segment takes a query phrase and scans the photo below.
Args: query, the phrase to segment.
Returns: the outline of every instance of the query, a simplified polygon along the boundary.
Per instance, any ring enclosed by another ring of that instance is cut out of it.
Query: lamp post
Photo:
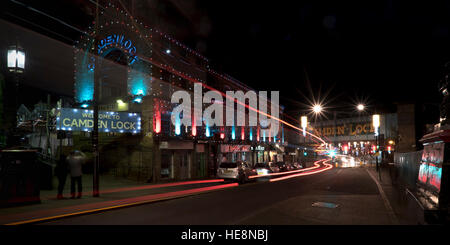
[[[379,132],[378,132],[380,125],[380,115],[378,114],[374,114],[372,118],[373,122],[374,132],[375,130],[376,145],[376,149],[375,147],[376,153],[375,152],[376,162],[376,169],[379,173],[379,169],[378,156],[376,155],[379,151],[378,150],[378,142]]]
[[[9,47],[7,51],[7,65],[8,71],[14,74],[15,84],[14,83],[15,91],[15,101],[14,110],[15,108],[14,116],[15,120],[14,121],[15,125],[17,125],[17,110],[19,106],[18,98],[19,84],[19,75],[23,73],[24,73],[25,67],[25,53],[23,49],[16,43],[16,45],[12,46]]]
[[[98,117],[99,91],[99,76],[100,78],[99,59],[101,57],[96,57],[95,61],[94,80],[94,84],[93,113],[93,123],[92,142],[94,159],[93,168],[93,197],[99,197],[99,159],[98,125]],[[97,35],[99,29],[98,27],[99,17],[98,0],[97,0],[96,9],[95,30]]]

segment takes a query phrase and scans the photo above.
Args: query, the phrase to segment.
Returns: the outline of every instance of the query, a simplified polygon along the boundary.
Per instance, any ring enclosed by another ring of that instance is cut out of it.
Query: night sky
[[[330,1],[239,1],[235,0],[219,1],[202,0],[190,1],[160,0],[144,1],[139,4],[155,7],[149,10],[137,7],[141,15],[155,19],[164,18],[171,22],[176,13],[183,16],[178,22],[174,19],[172,24],[180,30],[174,36],[191,47],[195,48],[211,60],[213,68],[228,74],[258,90],[279,90],[287,112],[295,116],[303,110],[307,109],[308,99],[323,100],[328,108],[345,106],[350,109],[352,104],[362,101],[372,107],[382,107],[397,102],[418,102],[424,105],[425,110],[433,112],[432,120],[436,120],[438,105],[441,99],[437,89],[438,81],[442,78],[442,66],[450,60],[449,53],[450,2],[432,1],[415,2],[383,1],[340,2]],[[50,1],[46,2],[24,1],[35,7],[82,29],[91,22],[88,14],[92,14],[92,1]],[[39,24],[70,38],[61,41],[69,43],[71,38],[76,39],[79,33],[41,17]],[[163,25],[157,27],[165,31]],[[27,14],[28,19],[33,15]]]
[[[239,1],[229,0],[219,5],[216,1],[206,1],[205,7],[213,23],[211,34],[207,40],[208,44],[207,56],[222,65],[224,71],[258,89],[280,90],[286,105],[290,108],[297,103],[288,103],[305,97],[312,98],[308,88],[310,86],[316,99],[320,91],[322,100],[325,93],[329,92],[327,101],[329,107],[348,105],[355,101],[366,100],[371,105],[389,104],[395,102],[425,102],[438,103],[440,99],[437,87],[441,74],[443,64],[448,61],[449,47],[450,3],[376,1],[365,1],[349,3],[318,1]]]

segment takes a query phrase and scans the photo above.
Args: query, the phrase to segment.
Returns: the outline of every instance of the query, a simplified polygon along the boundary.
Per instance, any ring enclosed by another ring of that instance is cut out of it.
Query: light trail
[[[325,164],[326,166],[326,167],[322,169],[316,170],[309,172],[302,173],[286,176],[274,179],[270,179],[270,182],[274,182],[282,180],[290,179],[291,178],[303,176],[315,174],[323,172],[328,170],[334,167],[330,164],[329,164],[325,162],[332,160],[330,159],[323,161],[324,166]]]
[[[123,199],[84,204],[46,210],[33,211],[28,213],[19,214],[19,216],[9,215],[13,217],[4,216],[0,216],[4,220],[11,219],[15,221],[1,223],[5,225],[20,225],[41,222],[74,216],[102,212],[114,209],[146,204],[155,202],[194,195],[238,186],[238,183],[233,183],[229,184],[224,184],[220,185],[177,191],[165,193],[154,194]]]
[[[186,181],[169,183],[161,184],[154,184],[138,186],[128,187],[116,188],[108,189],[101,191],[100,190],[100,194],[105,194],[119,192],[134,191],[152,189],[162,188],[166,187],[181,186],[187,185],[200,184],[215,183],[224,182],[224,179],[211,179],[209,180],[204,180]],[[92,191],[87,191],[89,192],[83,192],[82,195],[92,195]],[[44,199],[52,199],[54,198],[53,194],[52,196],[46,196],[42,198]]]
[[[319,168],[320,166],[319,162],[326,160],[324,159],[320,160],[319,160],[313,163],[315,166],[303,169],[290,171],[285,172],[271,173],[263,175],[259,175],[249,176],[249,179],[265,177],[270,176],[284,175],[288,174],[295,173],[312,170],[315,169]]]
[[[294,129],[303,133],[304,131],[304,130],[289,123],[281,119],[260,111],[246,104],[241,102],[238,100],[236,100],[236,103],[238,103],[246,107],[247,108],[252,110],[267,117],[271,118],[280,122]],[[203,83],[196,81],[201,84],[202,84],[202,86],[210,90],[213,90],[221,94],[221,95],[227,97],[225,98],[236,99],[233,97],[229,96],[222,92]],[[325,144],[326,142],[321,138],[307,131],[304,132],[309,135],[315,138]]]

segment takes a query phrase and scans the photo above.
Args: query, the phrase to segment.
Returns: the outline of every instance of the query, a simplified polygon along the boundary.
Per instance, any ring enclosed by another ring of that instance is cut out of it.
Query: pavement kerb
[[[372,171],[366,168],[366,170],[369,175],[376,184],[386,209],[387,209],[390,220],[392,224],[397,225],[399,224],[399,222],[391,205],[381,185],[376,178],[371,172]]]

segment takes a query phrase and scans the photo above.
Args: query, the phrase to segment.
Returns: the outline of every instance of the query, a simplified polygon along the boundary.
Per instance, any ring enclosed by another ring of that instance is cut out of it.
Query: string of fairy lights
[[[199,69],[216,77],[250,90],[246,85],[227,75],[222,74],[210,68],[208,64],[209,60],[200,54],[169,35],[158,30],[145,25],[140,22],[126,11],[121,9],[110,2],[101,12],[102,22],[99,21],[99,33],[112,29],[112,25],[129,31],[124,32],[132,34],[144,42],[138,44],[147,44],[136,55],[138,59],[144,61],[148,64],[147,69],[137,71],[147,75],[149,84],[156,83],[156,79],[152,67],[154,66],[159,68],[159,81],[169,80],[172,86],[169,86],[173,93],[177,88],[187,89],[192,92],[192,86],[184,86],[180,85],[184,79],[193,83],[198,83],[206,84],[206,78],[195,76],[188,72],[177,69],[168,62],[161,62],[153,58],[154,43],[158,46],[159,50],[164,50],[164,46],[157,42],[157,38],[167,41],[181,48],[206,62],[206,69],[201,67]],[[262,139],[265,143],[267,137],[269,142],[275,142],[284,143],[284,127],[282,127],[281,137],[277,139],[277,135],[260,135],[260,127],[255,128],[256,137],[253,136],[253,128],[246,130],[242,127],[240,137],[236,137],[236,130],[233,126],[229,131],[231,131],[231,139],[247,140],[245,136],[248,135],[250,141]],[[92,55],[95,50],[94,44],[97,36],[96,30],[91,26],[86,34],[81,36],[80,40],[74,46],[75,54],[80,53]],[[173,106],[173,104],[166,100],[158,99],[158,101],[154,101],[154,111],[161,114],[169,113]],[[163,82],[160,82],[158,92],[155,88],[151,92],[140,90],[141,95],[147,95],[151,93],[155,98],[163,96],[164,87]],[[163,119],[161,115],[156,115],[153,121],[153,128],[154,132],[158,133],[162,131],[162,126],[161,121],[154,121]],[[80,81],[79,67],[75,65],[74,77],[75,81],[75,94],[79,93]],[[207,137],[212,136],[212,129],[205,124],[203,131]],[[222,126],[218,131],[220,135],[220,139],[225,139],[225,131]],[[193,126],[191,129],[192,136],[197,136],[197,127]],[[77,61],[77,55],[74,54],[75,64],[86,65],[84,62]],[[180,135],[181,131],[178,125],[175,125],[175,134]],[[93,85],[89,85],[87,90],[89,94],[93,94]],[[169,79],[164,79],[164,71],[169,72]],[[111,20],[107,15],[109,14],[114,15],[117,19]],[[113,46],[122,50],[119,43],[114,43]],[[134,91],[128,91],[133,96],[139,95]],[[164,51],[160,58],[165,59],[164,55],[169,53]],[[81,82],[86,82],[85,77],[81,77]],[[80,102],[90,102],[90,100],[84,100],[80,99]],[[103,56],[103,50],[98,54]],[[125,54],[130,55],[129,50]],[[133,79],[129,75],[128,80]],[[127,69],[130,72],[134,69]],[[152,85],[148,85],[149,90]],[[91,77],[93,81],[93,73]]]

